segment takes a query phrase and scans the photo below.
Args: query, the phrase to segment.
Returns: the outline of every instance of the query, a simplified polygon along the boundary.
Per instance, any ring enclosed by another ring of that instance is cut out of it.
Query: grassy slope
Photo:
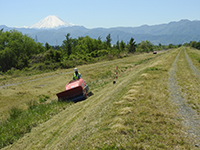
[[[168,88],[168,72],[175,58],[179,51],[178,49],[165,52],[157,58],[158,55],[146,54],[135,56],[129,58],[79,67],[84,78],[92,88],[94,95],[86,100],[72,105],[51,119],[37,127],[33,128],[31,133],[27,134],[17,142],[4,149],[44,149],[42,148],[51,149],[115,149],[135,149],[189,149],[191,146],[184,134],[184,130],[176,116],[176,110],[170,100]],[[30,100],[29,94],[33,96],[41,94],[48,94],[53,98],[55,93],[63,89],[63,80],[70,81],[72,74],[65,74],[49,78],[47,78],[39,82],[28,82],[22,86],[11,87],[4,89],[1,94],[7,92],[14,90],[13,95],[17,91],[30,85],[31,89],[26,89],[28,94],[24,94],[28,97],[21,97],[20,103],[23,107],[24,99]],[[120,70],[119,77],[117,84],[113,85],[114,74],[116,65],[118,65]],[[39,89],[33,87],[41,84],[46,86]],[[151,59],[146,62],[140,60],[155,57],[155,59]],[[136,62],[141,65],[135,66]],[[137,62],[143,62],[142,64]]]

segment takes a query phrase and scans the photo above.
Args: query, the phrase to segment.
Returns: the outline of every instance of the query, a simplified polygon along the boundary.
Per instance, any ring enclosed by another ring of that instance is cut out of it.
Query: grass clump
[[[45,104],[37,104],[37,102],[35,101],[30,101],[29,103],[29,107],[28,109],[24,111],[18,108],[14,107],[9,111],[10,115],[10,117],[8,119],[4,120],[1,122],[0,123],[1,128],[0,129],[0,148],[2,148],[8,145],[13,143],[20,138],[25,134],[31,131],[32,128],[35,127],[39,124],[44,122],[48,120],[53,116],[57,114],[62,111],[64,107],[67,107],[70,103],[65,102],[61,102],[53,101],[50,103],[43,105]]]
[[[49,95],[41,95],[39,99],[39,102],[42,103],[47,101],[50,97]]]
[[[19,116],[20,116],[23,111],[20,109],[16,107],[12,107],[14,108],[11,108],[10,113],[9,111],[11,121],[13,119],[15,119]]]

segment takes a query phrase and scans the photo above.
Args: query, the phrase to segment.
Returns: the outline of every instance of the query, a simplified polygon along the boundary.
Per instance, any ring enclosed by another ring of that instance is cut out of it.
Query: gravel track
[[[171,99],[173,103],[177,106],[178,110],[178,114],[179,114],[182,121],[187,130],[187,133],[192,140],[193,143],[197,145],[194,146],[199,146],[200,144],[200,118],[197,114],[195,110],[194,110],[188,105],[183,97],[179,86],[176,80],[177,62],[180,54],[183,49],[182,48],[176,57],[174,62],[169,72],[169,80],[168,78],[169,83],[169,87],[171,95]],[[192,67],[193,72],[199,76],[200,78],[200,74],[198,70],[194,67],[185,50],[184,48],[186,58],[190,67],[191,69]]]

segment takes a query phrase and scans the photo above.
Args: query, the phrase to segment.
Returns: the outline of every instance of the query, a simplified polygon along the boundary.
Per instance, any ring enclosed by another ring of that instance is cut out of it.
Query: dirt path
[[[178,113],[179,113],[182,120],[182,122],[187,129],[187,132],[189,136],[193,139],[192,142],[198,146],[200,145],[200,119],[199,115],[197,115],[196,111],[191,108],[186,102],[186,101],[183,97],[179,86],[176,79],[177,63],[180,53],[184,50],[186,58],[190,67],[191,69],[192,67],[193,72],[200,77],[200,73],[192,63],[184,48],[184,49],[182,48],[178,54],[169,72],[169,87],[171,94],[171,99],[176,105],[178,109]]]

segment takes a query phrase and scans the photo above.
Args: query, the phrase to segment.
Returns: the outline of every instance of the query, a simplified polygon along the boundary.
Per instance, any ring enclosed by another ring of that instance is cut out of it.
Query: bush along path
[[[184,95],[188,94],[187,93],[183,93],[179,84],[180,84],[177,80],[178,76],[177,75],[178,68],[179,66],[177,65],[181,54],[181,56],[183,60],[186,55],[187,62],[185,59],[186,64],[188,62],[189,67],[187,68],[191,68],[193,71],[193,73],[197,74],[199,78],[199,72],[196,67],[194,67],[185,50],[185,49],[186,48],[182,48],[176,57],[174,62],[169,72],[169,80],[168,78],[169,84],[169,88],[171,95],[171,99],[173,103],[175,103],[176,106],[178,110],[178,113],[180,116],[181,121],[186,128],[187,133],[186,134],[193,140],[191,141],[195,146],[196,147],[200,147],[200,129],[199,131],[200,125],[200,117],[196,111],[192,108],[189,105],[187,100]],[[183,53],[183,49],[184,49],[184,52],[186,53]],[[183,70],[185,69],[180,69],[180,68],[178,69]]]

